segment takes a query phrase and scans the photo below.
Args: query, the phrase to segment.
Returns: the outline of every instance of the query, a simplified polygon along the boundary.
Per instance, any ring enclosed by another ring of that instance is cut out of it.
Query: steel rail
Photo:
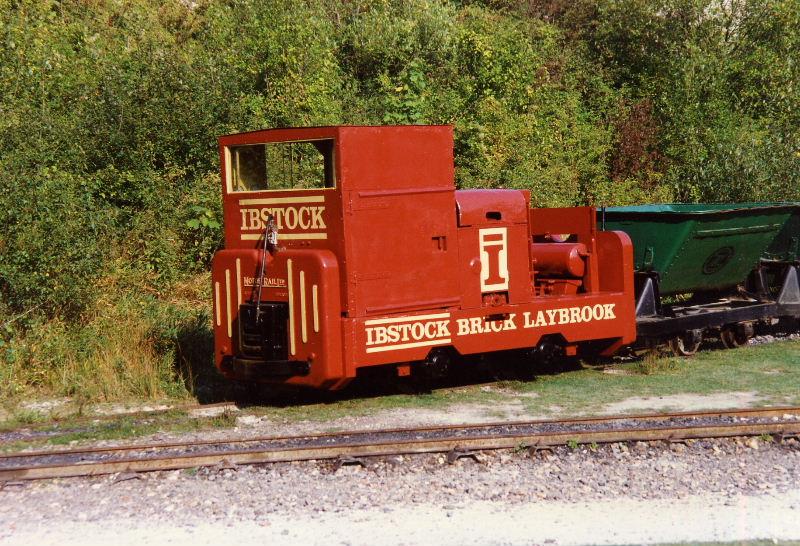
[[[583,444],[635,441],[678,440],[764,435],[798,436],[800,432],[800,421],[784,421],[768,423],[746,423],[642,428],[606,429],[602,430],[499,434],[490,436],[452,437],[429,439],[408,439],[345,443],[331,446],[319,445],[287,447],[270,447],[254,449],[234,449],[218,452],[208,451],[165,456],[131,457],[113,460],[72,462],[13,467],[0,469],[0,481],[90,476],[123,472],[137,472],[180,469],[221,464],[249,464],[397,455],[523,448],[536,449],[574,443]]]
[[[670,419],[722,417],[754,418],[761,417],[781,417],[786,414],[800,416],[800,406],[780,406],[780,407],[684,412],[674,412],[655,414],[631,414],[611,416],[596,416],[561,419],[551,419],[520,421],[503,421],[469,424],[391,428],[375,430],[365,429],[311,434],[307,435],[259,436],[248,438],[224,438],[220,439],[121,445],[96,447],[89,446],[55,450],[45,450],[0,453],[0,461],[16,458],[120,452],[142,451],[162,449],[218,446],[234,444],[249,444],[269,442],[284,442],[300,440],[315,440],[372,434],[403,434],[462,431],[500,427],[529,427],[555,425],[575,425],[605,423],[624,421],[665,421]]]

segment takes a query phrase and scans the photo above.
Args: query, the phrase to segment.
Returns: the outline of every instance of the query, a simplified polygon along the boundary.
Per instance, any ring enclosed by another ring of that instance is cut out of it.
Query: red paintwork
[[[465,354],[535,346],[543,335],[559,334],[571,354],[584,342],[604,340],[604,355],[635,340],[632,246],[627,236],[618,232],[596,232],[593,208],[529,209],[530,193],[516,190],[455,190],[451,126],[405,126],[401,127],[331,127],[267,130],[220,137],[226,249],[216,254],[213,265],[215,353],[217,366],[231,377],[223,359],[239,354],[238,305],[252,299],[261,257],[262,231],[247,222],[253,208],[279,209],[288,224],[279,229],[279,250],[268,255],[262,301],[289,302],[294,353],[288,359],[311,362],[309,375],[275,379],[283,383],[333,389],[342,387],[364,366],[396,364],[401,375],[409,373],[408,364],[425,359],[433,347],[448,347]],[[226,145],[305,140],[333,138],[336,188],[228,193]],[[569,243],[549,243],[551,235],[570,234]],[[311,212],[301,207],[325,207]]]
[[[585,244],[580,243],[532,243],[530,252],[535,256],[534,265],[536,272],[545,277],[562,278],[581,278],[585,275],[586,269],[585,259],[588,255]]]

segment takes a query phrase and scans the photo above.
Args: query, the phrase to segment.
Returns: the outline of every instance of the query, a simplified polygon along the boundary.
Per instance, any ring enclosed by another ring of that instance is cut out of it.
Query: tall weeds
[[[127,290],[119,293],[117,284],[109,281],[104,296],[99,299],[81,323],[70,323],[57,319],[44,320],[28,326],[22,335],[15,336],[0,349],[0,398],[11,401],[32,394],[73,397],[82,401],[107,401],[137,398],[187,397],[206,385],[202,382],[213,377],[210,324],[207,299],[203,293],[207,275],[198,275],[177,288],[181,299],[165,301],[142,292]]]

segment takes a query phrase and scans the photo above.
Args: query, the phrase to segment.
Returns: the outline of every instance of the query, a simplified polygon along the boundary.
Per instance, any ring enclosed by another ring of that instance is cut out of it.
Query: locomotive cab
[[[459,285],[454,276],[446,273],[458,269],[452,155],[452,133],[450,127],[324,127],[304,129],[276,129],[220,137],[226,248],[216,254],[213,267],[215,346],[217,365],[226,375],[329,387],[337,382],[330,379],[354,373],[345,369],[343,330],[348,319],[459,304]],[[270,220],[276,233],[274,246],[266,240]]]

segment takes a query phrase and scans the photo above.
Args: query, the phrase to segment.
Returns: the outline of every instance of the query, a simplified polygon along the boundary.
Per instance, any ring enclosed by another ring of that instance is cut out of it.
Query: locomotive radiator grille
[[[246,303],[240,306],[240,350],[243,356],[254,359],[268,361],[284,361],[288,359],[287,332],[289,310],[287,303],[277,302],[266,302],[258,305],[251,303]]]

